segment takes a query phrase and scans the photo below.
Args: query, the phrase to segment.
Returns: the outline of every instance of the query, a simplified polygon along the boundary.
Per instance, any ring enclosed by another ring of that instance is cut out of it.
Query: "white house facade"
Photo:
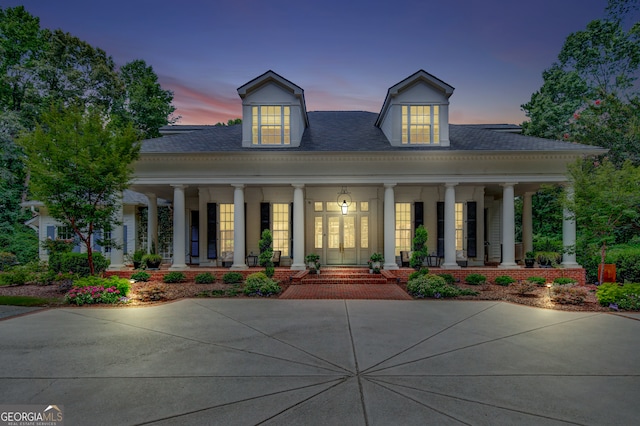
[[[510,126],[449,125],[450,101],[454,88],[428,73],[421,70],[389,88],[379,113],[356,111],[307,112],[303,89],[271,70],[238,88],[242,104],[242,125],[175,128],[173,134],[143,142],[131,189],[148,197],[147,249],[157,241],[157,200],[169,200],[173,213],[173,248],[170,268],[180,270],[195,266],[221,266],[227,260],[232,269],[246,269],[258,253],[258,242],[263,229],[272,229],[275,250],[281,251],[281,265],[296,270],[305,269],[305,254],[319,253],[322,265],[364,265],[374,251],[385,255],[384,269],[398,269],[401,251],[409,251],[415,229],[422,224],[429,232],[428,248],[442,268],[496,264],[503,268],[517,268],[523,251],[532,250],[531,219],[531,196],[544,184],[566,183],[567,165],[581,157],[605,152],[597,147],[530,137],[511,132]],[[514,199],[523,196],[523,241],[515,242]],[[575,242],[575,225],[567,219],[564,224],[564,244],[571,247]],[[124,251],[111,251],[111,268],[118,269],[124,265]],[[575,255],[565,253],[562,265],[576,268]],[[113,229],[114,236],[125,239],[123,229]]]

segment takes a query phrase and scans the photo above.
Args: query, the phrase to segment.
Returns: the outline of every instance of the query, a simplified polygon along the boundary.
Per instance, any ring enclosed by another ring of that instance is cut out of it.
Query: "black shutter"
[[[190,249],[191,257],[195,258],[199,257],[199,211],[191,211],[190,241]]]
[[[477,257],[477,202],[467,202],[467,257]]]
[[[444,202],[437,202],[437,253],[438,257],[444,257],[444,243],[445,245],[444,234],[445,223],[444,212]]]
[[[414,205],[414,232],[419,226],[424,225],[424,203],[422,202],[415,202]]]
[[[216,203],[207,203],[207,259],[217,259],[217,226],[216,217],[217,207]]]
[[[261,236],[263,231],[270,228],[270,203],[266,203],[262,202],[260,204],[260,238]]]

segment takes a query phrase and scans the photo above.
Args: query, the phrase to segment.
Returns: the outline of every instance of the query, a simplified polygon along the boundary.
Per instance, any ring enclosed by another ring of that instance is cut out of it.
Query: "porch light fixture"
[[[337,197],[337,203],[340,208],[343,215],[347,215],[349,206],[352,204],[352,198],[346,187],[343,186]]]

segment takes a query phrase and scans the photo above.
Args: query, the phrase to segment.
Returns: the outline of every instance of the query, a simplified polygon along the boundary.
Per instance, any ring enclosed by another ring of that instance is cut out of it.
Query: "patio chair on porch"
[[[274,250],[272,256],[271,260],[272,260],[274,266],[280,266],[281,251],[279,250]]]
[[[468,259],[466,255],[466,251],[462,250],[457,250],[456,253],[456,261],[459,266],[463,267],[467,267],[468,265]]]
[[[234,252],[232,251],[228,251],[226,252],[222,252],[221,255],[220,259],[223,267],[230,267],[233,265],[234,257]]]
[[[400,251],[400,255],[401,267],[409,267],[410,265],[411,252],[409,251]]]

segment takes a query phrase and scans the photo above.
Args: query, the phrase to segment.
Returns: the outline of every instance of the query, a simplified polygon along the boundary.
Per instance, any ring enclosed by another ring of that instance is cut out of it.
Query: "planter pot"
[[[372,262],[372,268],[375,269],[381,269],[381,265],[380,262]]]
[[[147,269],[159,269],[161,262],[161,261],[159,262],[148,262],[146,263],[147,267]]]
[[[602,282],[605,283],[609,282],[612,283],[616,282],[616,264],[603,264],[605,265],[600,264],[598,267],[598,280],[602,275]],[[602,268],[604,265],[604,274],[602,274]]]
[[[527,268],[533,268],[533,267],[535,263],[535,259],[533,258],[525,258],[524,260],[526,269]]]
[[[141,262],[139,261],[133,261],[133,268],[135,269],[139,269],[141,266]]]

